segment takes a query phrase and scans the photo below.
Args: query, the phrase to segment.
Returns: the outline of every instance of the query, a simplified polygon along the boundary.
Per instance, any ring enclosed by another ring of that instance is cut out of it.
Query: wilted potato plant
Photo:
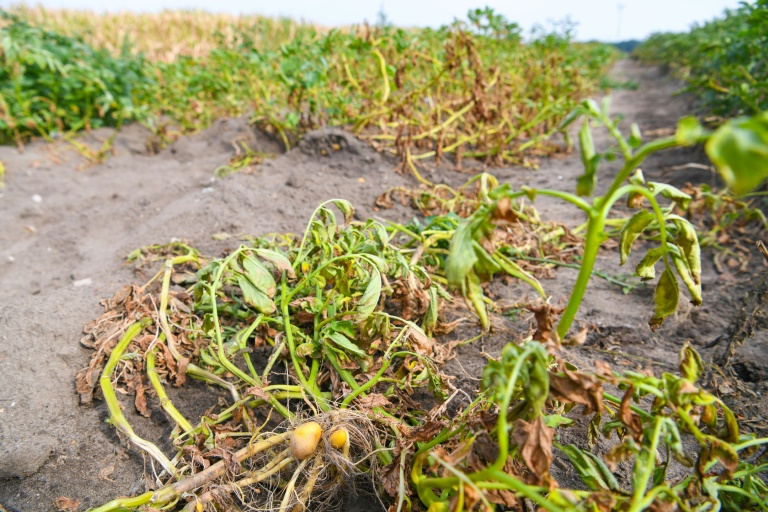
[[[584,171],[578,180],[575,193],[525,187],[516,191],[505,185],[490,191],[477,211],[460,224],[452,241],[447,269],[448,282],[461,291],[473,304],[484,325],[488,327],[485,306],[476,296],[483,297],[478,275],[487,275],[494,268],[487,263],[496,255],[484,247],[493,247],[491,239],[500,220],[514,220],[515,212],[511,202],[524,196],[533,201],[537,195],[545,195],[568,201],[587,216],[584,250],[577,279],[556,329],[559,339],[564,340],[575,318],[593,271],[599,248],[607,238],[605,231],[606,223],[614,205],[625,197],[627,206],[638,211],[625,221],[620,233],[620,262],[625,264],[635,241],[645,232],[660,245],[649,250],[636,267],[636,273],[642,280],[653,280],[656,275],[655,265],[661,260],[664,269],[657,283],[654,297],[655,311],[649,322],[651,330],[657,329],[667,317],[676,311],[680,296],[678,276],[688,291],[691,303],[697,306],[702,303],[700,249],[697,233],[690,221],[675,213],[675,207],[685,210],[692,197],[669,184],[646,181],[639,167],[650,154],[670,148],[706,142],[707,153],[733,191],[740,194],[753,189],[768,176],[768,160],[765,149],[768,145],[767,117],[765,113],[750,119],[735,119],[723,125],[713,133],[707,131],[693,118],[682,119],[674,136],[643,143],[639,128],[633,124],[628,138],[620,132],[618,119],[612,119],[609,113],[610,102],[607,97],[602,106],[588,99],[563,120],[561,130],[581,118],[582,122],[578,137]],[[624,163],[605,191],[595,196],[599,165],[602,160],[614,160],[618,156]],[[592,123],[603,126],[615,141],[615,145],[600,153],[596,152],[592,136]]]
[[[446,356],[427,334],[437,327],[438,291],[425,268],[409,261],[389,242],[389,232],[375,220],[340,227],[330,205],[336,206],[350,222],[353,207],[342,199],[322,204],[312,217],[303,238],[263,239],[201,266],[194,275],[187,269],[204,263],[196,252],[182,245],[175,248],[183,253],[168,259],[164,269],[144,287],[128,287],[107,303],[105,316],[86,329],[98,351],[77,380],[81,396],[90,397],[97,385],[92,376],[100,372],[99,386],[109,408],[111,422],[154,461],[167,484],[137,497],[117,499],[97,509],[102,511],[149,506],[185,507],[190,510],[223,506],[294,510],[331,504],[357,475],[371,475],[376,466],[390,464],[397,439],[412,426],[406,418],[416,404],[406,398],[416,387],[429,387],[438,399],[444,399],[447,388],[437,364]],[[175,457],[168,457],[154,444],[138,436],[127,421],[116,398],[115,385],[135,391],[137,409],[147,410],[143,371],[167,414],[177,426],[174,432]],[[163,387],[162,379],[181,384],[187,375],[227,389],[232,403],[214,415],[192,423],[176,408]],[[255,347],[273,347],[264,367],[258,371],[250,354]],[[192,283],[188,292],[171,291],[171,281]],[[284,417],[282,425],[270,420],[272,412]],[[256,499],[260,489],[266,489],[262,500]],[[121,332],[120,342],[110,343]],[[259,419],[261,406],[268,410]]]
[[[452,299],[441,285],[452,264],[447,241],[460,239],[462,226],[453,212],[435,216],[422,229],[367,221],[339,225],[332,205],[350,222],[353,213],[348,201],[332,200],[316,209],[302,237],[278,236],[262,238],[207,263],[195,250],[181,244],[134,253],[138,259],[165,250],[167,265],[144,287],[127,287],[106,303],[105,315],[86,329],[97,353],[77,381],[81,396],[89,397],[98,385],[110,409],[111,422],[156,464],[155,488],[134,497],[118,498],[94,510],[101,512],[150,508],[169,510],[315,510],[338,504],[342,493],[352,493],[355,480],[366,479],[399,510],[458,510],[523,509],[528,501],[543,510],[641,510],[677,506],[684,510],[763,510],[768,489],[759,475],[768,468],[763,447],[768,440],[741,434],[734,414],[719,398],[696,386],[704,366],[690,345],[681,350],[680,376],[613,372],[606,363],[595,373],[584,372],[565,362],[554,343],[507,344],[498,361],[491,360],[483,372],[481,393],[447,408],[460,392],[441,371],[454,345],[437,342],[432,336],[452,328],[441,319],[441,301]],[[153,443],[138,436],[123,415],[114,389],[135,393],[137,410],[147,410],[146,396],[153,393],[176,426],[172,435],[176,454],[169,458]],[[162,382],[182,384],[187,375],[224,388],[232,397],[215,412],[192,422],[172,402]],[[512,193],[486,176],[480,179],[476,218],[488,223],[512,218]],[[587,438],[591,447],[602,434],[614,446],[604,457],[559,440],[558,433],[574,424],[570,411],[578,404],[591,416]],[[583,484],[562,488],[549,469],[557,449],[568,458]],[[491,254],[479,276],[500,267],[513,275],[524,271]],[[631,469],[623,481],[614,474],[615,467],[629,461]],[[666,474],[673,464],[690,467],[682,478]],[[435,404],[422,395],[411,395],[418,386],[430,390]],[[269,356],[253,360],[253,352],[267,349]],[[392,243],[411,230],[403,247]],[[630,193],[654,186],[640,183]],[[477,246],[494,253],[483,240]]]

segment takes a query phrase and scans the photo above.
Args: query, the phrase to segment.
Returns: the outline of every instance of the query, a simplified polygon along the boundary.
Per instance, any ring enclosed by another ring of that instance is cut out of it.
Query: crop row
[[[0,141],[21,143],[33,136],[49,137],[102,126],[117,126],[126,121],[141,121],[167,139],[204,128],[217,118],[249,114],[257,125],[290,147],[306,132],[327,125],[344,126],[412,166],[414,161],[451,154],[459,161],[465,156],[509,163],[525,163],[523,155],[549,152],[554,148],[545,140],[580,99],[594,91],[598,79],[615,55],[607,46],[574,44],[567,33],[539,32],[524,40],[520,27],[487,9],[470,12],[468,20],[437,29],[404,30],[389,26],[362,26],[341,30],[322,30],[312,26],[253,18],[230,25],[227,30],[212,22],[200,28],[194,20],[211,20],[190,14],[188,29],[171,51],[155,52],[151,48],[168,46],[183,23],[171,24],[168,32],[153,30],[141,44],[149,58],[132,46],[130,24],[154,19],[149,15],[139,18],[125,15],[121,46],[87,29],[98,25],[85,15],[51,16],[33,22],[36,11],[0,12],[3,21],[0,35]],[[215,30],[219,36],[195,37],[200,30]],[[120,26],[115,17],[104,16],[107,26]]]

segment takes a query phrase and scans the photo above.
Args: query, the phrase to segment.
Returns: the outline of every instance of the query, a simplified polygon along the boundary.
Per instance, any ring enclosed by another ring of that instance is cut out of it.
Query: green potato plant
[[[643,61],[663,65],[687,82],[686,90],[696,95],[707,109],[720,116],[753,115],[768,109],[768,69],[765,49],[768,44],[768,0],[758,0],[751,2],[741,2],[737,8],[728,10],[719,18],[695,26],[687,33],[655,33],[632,52]]]

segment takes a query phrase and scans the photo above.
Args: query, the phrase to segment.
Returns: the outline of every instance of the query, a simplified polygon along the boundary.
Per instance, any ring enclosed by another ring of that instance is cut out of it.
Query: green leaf
[[[552,428],[565,427],[573,425],[574,421],[567,417],[557,414],[552,414],[544,416],[544,422],[546,426]]]
[[[456,229],[450,245],[449,254],[446,265],[446,277],[450,286],[454,288],[461,288],[467,276],[474,266],[477,259],[473,246],[473,238],[470,223],[471,217],[461,221],[459,225]]]
[[[270,271],[260,262],[251,256],[245,255],[243,259],[243,266],[246,276],[255,287],[264,293],[270,298],[274,297],[276,289],[276,283]]]
[[[254,286],[248,278],[242,274],[238,274],[238,284],[242,291],[244,300],[258,311],[265,314],[270,314],[274,312],[276,308],[275,303],[263,292]]]
[[[595,491],[606,490],[615,491],[619,491],[620,487],[616,479],[604,462],[589,452],[582,450],[575,445],[571,444],[560,448],[568,457],[584,483],[590,490]]]
[[[501,268],[491,255],[489,255],[486,251],[478,242],[473,240],[472,243],[476,258],[476,262],[473,269],[478,277],[483,281],[487,281],[491,279],[494,273],[498,272]]]
[[[692,116],[688,116],[679,120],[675,136],[677,142],[682,145],[692,145],[700,142],[705,133],[704,129],[696,118]]]
[[[635,148],[639,147],[642,143],[642,135],[638,125],[636,123],[632,123],[630,130],[630,134],[629,143],[630,147]]]
[[[756,188],[768,177],[768,112],[764,112],[751,118],[737,118],[726,123],[716,130],[709,139],[705,147],[707,154],[726,183],[736,195],[744,194]]]
[[[581,196],[590,196],[596,184],[596,172],[600,158],[595,152],[594,142],[589,124],[589,118],[585,118],[579,133],[579,140],[581,151],[581,157],[584,170],[584,174],[579,177],[577,183],[576,193]]]
[[[578,106],[567,115],[563,119],[558,126],[557,130],[562,131],[584,114],[585,110],[583,106]]]
[[[655,219],[655,215],[647,210],[639,210],[627,220],[620,232],[620,265],[625,264],[630,253],[634,242],[651,222]]]
[[[494,260],[498,263],[502,270],[511,276],[521,280],[525,282],[535,289],[544,300],[547,296],[540,283],[535,277],[524,270],[511,259],[497,251],[493,256]]]
[[[254,249],[254,251],[258,256],[274,265],[277,270],[281,272],[287,272],[287,276],[291,279],[296,279],[296,274],[289,260],[282,254],[276,251],[265,249]]]
[[[379,271],[374,268],[371,274],[371,277],[364,292],[357,305],[357,317],[358,321],[362,321],[368,318],[374,311],[378,303],[381,293],[382,286],[381,281],[381,275]]]
[[[690,204],[691,196],[681,191],[675,187],[667,184],[655,182],[648,182],[648,189],[655,195],[661,194],[664,197],[676,203],[681,209],[686,210]]]
[[[342,334],[337,332],[331,332],[326,335],[326,340],[331,342],[339,348],[345,351],[346,353],[361,357],[365,357],[366,353]]]
[[[649,322],[650,330],[655,331],[662,324],[665,319],[676,311],[679,299],[679,290],[677,281],[670,268],[665,269],[657,285],[654,296],[655,311],[653,316]]]
[[[636,267],[636,274],[644,281],[655,279],[656,275],[655,270],[655,265],[662,257],[664,253],[663,247],[659,247],[650,249]]]

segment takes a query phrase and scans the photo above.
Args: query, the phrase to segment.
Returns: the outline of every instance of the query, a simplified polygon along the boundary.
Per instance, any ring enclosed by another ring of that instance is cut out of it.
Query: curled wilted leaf
[[[480,283],[480,280],[474,272],[470,272],[467,277],[465,287],[463,290],[465,296],[475,310],[481,322],[482,327],[487,330],[490,326],[490,322],[484,299],[483,290]]]
[[[638,209],[642,207],[645,197],[641,193],[635,192],[630,192],[627,201],[627,205],[629,208]],[[641,169],[636,169],[635,171],[629,179],[629,182],[634,185],[640,185],[644,186],[645,182],[643,173]]]
[[[341,211],[345,218],[345,222],[348,223],[352,221],[354,213],[354,208],[350,202],[346,200],[342,199],[335,199],[331,202]]]
[[[254,251],[258,256],[274,265],[279,272],[286,272],[289,279],[295,279],[296,275],[289,260],[282,254],[276,251],[265,249],[254,249]]]
[[[629,386],[622,399],[619,410],[619,416],[621,421],[636,442],[640,442],[642,438],[642,432],[643,430],[642,421],[639,415],[633,412],[630,405],[631,399],[634,393],[634,386]]]
[[[253,307],[260,312],[265,314],[269,314],[275,311],[276,307],[274,303],[267,294],[252,284],[250,280],[243,275],[238,275],[238,284],[242,291],[245,302]]]
[[[276,289],[276,283],[270,271],[260,262],[254,258],[246,255],[243,259],[243,266],[246,276],[251,283],[270,298],[274,296]]]
[[[654,195],[661,195],[677,204],[681,209],[686,210],[690,203],[692,197],[673,186],[668,184],[655,182],[648,182],[648,187]]]
[[[534,313],[534,317],[537,325],[537,329],[533,335],[533,339],[538,341],[545,342],[549,341],[554,331],[555,325],[553,316],[562,313],[563,309],[552,305],[548,303],[542,303],[538,305],[529,305],[525,308]]]
[[[428,291],[429,304],[423,318],[422,328],[427,335],[431,335],[437,325],[439,309],[438,308],[439,304],[438,299],[438,290],[437,286],[431,286]]]
[[[677,271],[687,288],[691,296],[691,303],[697,306],[702,305],[701,285],[695,282],[693,274],[686,261],[683,257],[675,252],[670,252],[672,261]]]
[[[378,304],[381,293],[382,286],[380,273],[377,268],[372,268],[371,276],[364,292],[357,305],[357,317],[359,321],[362,321],[369,317],[374,311]]]
[[[653,332],[662,324],[665,319],[676,311],[679,299],[679,290],[677,281],[670,269],[666,268],[658,282],[654,295],[654,301],[655,307],[654,314],[648,324]]]
[[[590,452],[582,450],[575,445],[571,444],[562,447],[562,451],[566,454],[584,483],[589,489],[594,491],[605,490],[618,491],[620,487],[616,478],[604,462]]]
[[[494,260],[502,270],[511,276],[521,280],[533,287],[539,294],[542,298],[546,298],[546,294],[543,289],[539,281],[535,277],[524,270],[508,257],[498,251],[493,254]]]
[[[364,351],[347,338],[345,335],[338,332],[330,332],[326,334],[326,340],[331,342],[343,351],[354,356],[363,357],[366,355]]]
[[[675,241],[688,266],[693,280],[695,284],[700,284],[701,268],[701,252],[698,237],[695,228],[688,220],[676,215],[670,217],[677,229],[677,234]]]
[[[687,116],[679,120],[675,136],[678,143],[684,145],[690,145],[698,143],[704,135],[704,129],[696,118],[692,116]]]
[[[620,236],[620,265],[625,264],[630,253],[632,244],[655,218],[654,214],[646,210],[640,210],[630,217],[621,229]]]
[[[662,257],[664,253],[664,247],[658,247],[649,250],[636,267],[636,274],[644,281],[650,280],[654,279],[656,275],[655,270],[655,265]]]
[[[555,430],[546,426],[543,416],[539,417],[530,422],[520,419],[516,421],[512,437],[514,442],[519,448],[518,452],[523,461],[530,471],[536,483],[540,484],[545,481],[553,458],[552,451],[552,446]]]
[[[690,345],[690,342],[686,342],[680,351],[679,357],[680,359],[680,371],[683,376],[684,377],[694,383],[699,379],[702,371],[703,365],[701,357],[695,349]]]
[[[738,454],[734,448],[729,444],[717,439],[710,439],[711,445],[703,447],[702,451],[697,462],[697,471],[702,475],[706,474],[709,463],[717,459],[724,468],[720,478],[724,480],[731,479],[738,466],[739,460]]]

